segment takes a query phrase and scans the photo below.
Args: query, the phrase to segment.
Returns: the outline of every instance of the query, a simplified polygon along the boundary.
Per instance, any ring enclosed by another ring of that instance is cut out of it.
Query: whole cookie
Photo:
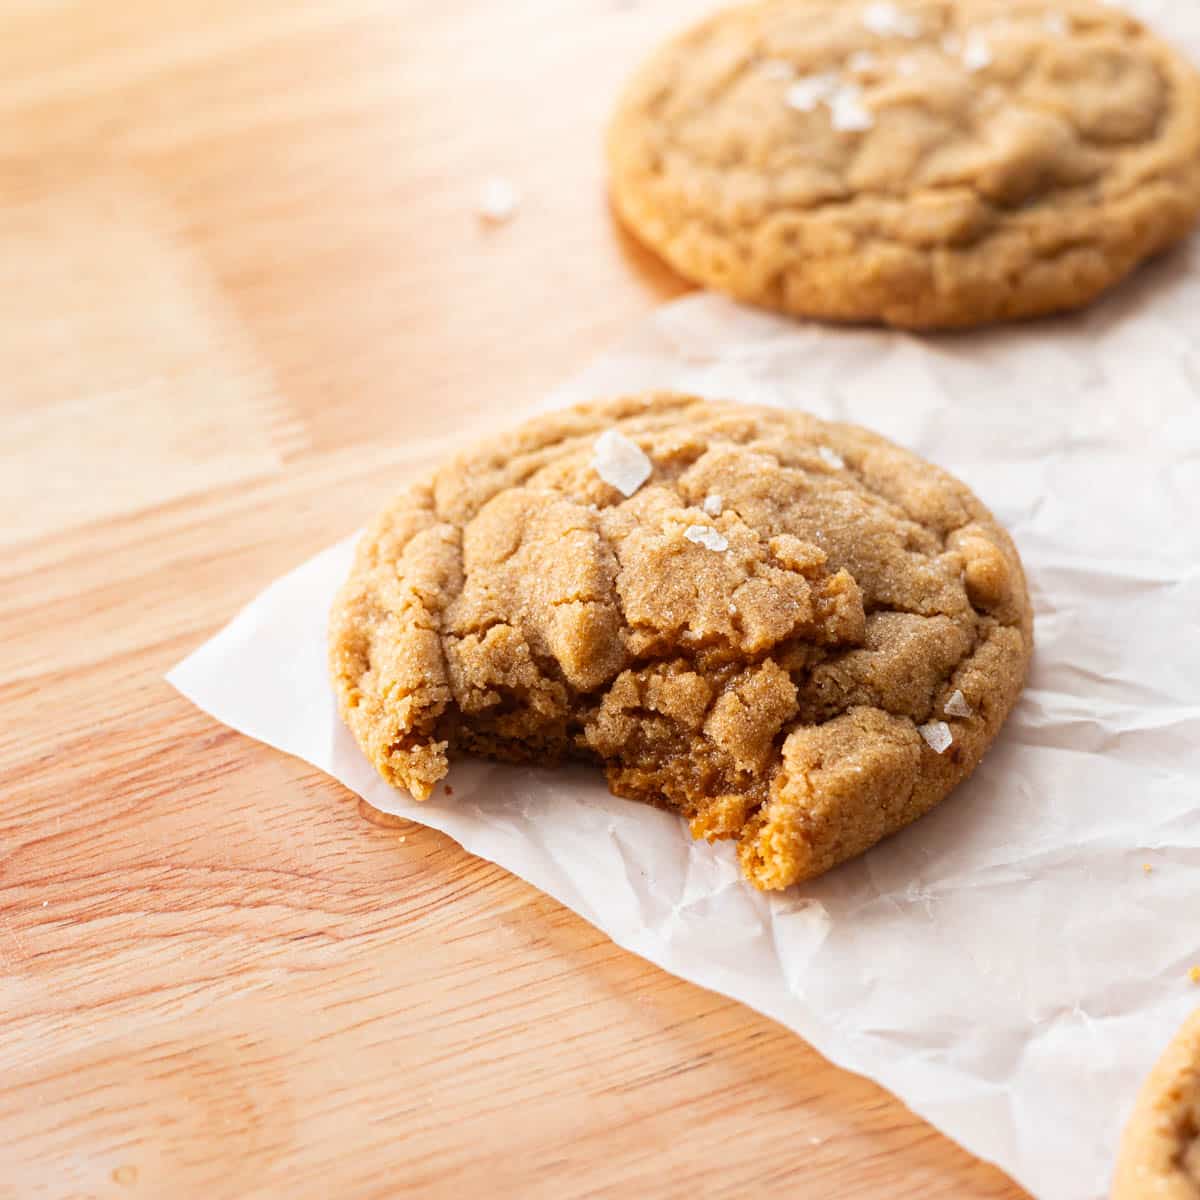
[[[1146,1081],[1124,1134],[1112,1195],[1113,1200],[1200,1200],[1200,1011],[1196,1011],[1180,1031]]]
[[[1009,538],[970,491],[947,474],[867,431],[794,412],[714,403],[672,393],[600,403],[549,415],[464,454],[398,500],[370,525],[331,617],[331,671],[343,717],[384,778],[425,799],[458,753],[545,765],[576,758],[603,765],[612,792],[681,812],[698,838],[737,838],[742,870],[760,888],[777,889],[821,873],[924,814],[974,769],[1020,693],[1031,649],[1031,612],[1019,559]]]
[[[631,82],[613,122],[608,144],[614,206],[629,228],[687,278],[744,300],[803,316],[947,329],[1082,307],[1148,257],[1185,235],[1200,213],[1200,73],[1129,14],[1088,0],[771,0],[714,16],[658,52]]]

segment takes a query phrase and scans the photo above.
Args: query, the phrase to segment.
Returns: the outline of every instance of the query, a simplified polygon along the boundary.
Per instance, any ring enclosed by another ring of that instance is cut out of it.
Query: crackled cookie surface
[[[1112,1195],[1114,1200],[1200,1200],[1200,1011],[1196,1012],[1179,1032],[1147,1080],[1125,1132]]]
[[[1200,211],[1200,73],[1121,9],[1085,0],[770,0],[719,14],[660,50],[632,81],[610,128],[609,153],[614,204],[625,223],[684,276],[742,299],[798,314],[841,320],[877,320],[904,327],[957,327],[1066,310],[1085,304],[1148,257],[1186,234]]]
[[[1031,648],[1031,616],[1021,566],[1009,538],[968,489],[940,470],[865,430],[788,412],[659,395],[597,404],[544,416],[453,461],[381,514],[365,535],[331,618],[331,670],[342,714],[382,776],[425,799],[459,752],[540,764],[577,758],[603,765],[612,792],[679,811],[697,837],[737,839],[743,871],[760,888],[782,888],[825,871],[925,813],[975,767],[1021,690]]]

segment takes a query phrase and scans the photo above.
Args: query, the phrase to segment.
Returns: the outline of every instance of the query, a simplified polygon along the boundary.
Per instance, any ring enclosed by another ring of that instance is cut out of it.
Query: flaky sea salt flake
[[[914,14],[902,11],[895,3],[879,2],[869,4],[864,8],[861,20],[865,28],[880,36],[899,36],[909,38],[919,37],[921,30],[921,22]]]
[[[479,216],[484,221],[498,224],[510,220],[515,213],[520,199],[519,193],[514,185],[508,179],[497,176],[486,180],[480,193],[477,210]]]
[[[949,726],[943,721],[933,721],[918,727],[918,732],[930,748],[940,755],[944,753],[953,744],[953,736]]]
[[[973,716],[973,711],[960,690],[955,690],[944,704],[944,714],[954,717],[967,718]]]
[[[704,546],[710,550],[718,552],[725,551],[728,547],[728,540],[718,531],[708,526],[690,525],[684,530],[684,537],[694,543]]]
[[[609,430],[599,436],[594,445],[591,466],[602,479],[627,497],[632,496],[646,481],[652,473],[652,462],[636,443],[615,430]]]
[[[836,93],[840,85],[840,80],[836,74],[828,72],[799,78],[787,89],[785,97],[787,105],[799,111],[808,112],[814,111],[818,104]]]
[[[724,505],[723,497],[717,493],[710,493],[703,502],[702,508],[709,516],[716,517],[720,516],[723,511]]]
[[[962,54],[963,64],[968,71],[974,72],[984,69],[994,61],[991,47],[986,38],[976,33],[972,33],[967,36]]]
[[[827,101],[831,115],[831,122],[834,129],[849,132],[860,132],[871,129],[874,124],[874,115],[864,106],[861,90],[854,86],[843,86]]]
[[[845,467],[844,459],[835,451],[831,448],[824,445],[818,447],[817,452],[820,458],[829,466],[835,469],[841,469]]]

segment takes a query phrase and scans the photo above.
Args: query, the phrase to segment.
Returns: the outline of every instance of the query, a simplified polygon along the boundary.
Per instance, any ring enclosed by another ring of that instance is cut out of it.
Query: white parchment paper
[[[226,724],[315,764],[376,806],[433,826],[555,896],[624,946],[679,976],[738,999],[798,1032],[835,1062],[879,1081],[940,1129],[1047,1200],[1094,1200],[1105,1193],[1120,1129],[1142,1078],[1168,1037],[1200,999],[1186,972],[1200,960],[1200,244],[1193,242],[1081,317],[940,340],[794,324],[701,295],[664,308],[626,343],[550,398],[550,405],[658,386],[794,407],[872,427],[967,480],[1013,532],[1028,569],[1037,610],[1037,656],[1029,688],[1004,733],[973,779],[930,816],[849,866],[786,895],[762,896],[740,880],[731,848],[693,843],[675,817],[611,797],[596,772],[548,772],[469,762],[453,769],[454,797],[419,805],[382,783],[338,720],[325,673],[325,625],[332,595],[350,566],[351,538],[282,578],[169,676],[175,687]],[[1200,4],[1144,0],[1135,7],[1200,57]]]
[[[1069,321],[940,340],[797,325],[701,295],[664,308],[627,343],[553,397],[552,404],[656,385],[795,407],[872,426],[967,479],[1014,533],[1028,568],[1037,610],[1038,651],[1030,685],[1009,725],[973,779],[926,819],[833,875],[785,895],[763,896],[741,881],[730,848],[694,843],[675,817],[609,796],[597,771],[533,771],[472,762],[453,769],[454,797],[417,804],[382,782],[338,720],[325,671],[327,609],[353,553],[350,538],[281,579],[169,676],[176,687],[223,722],[322,768],[377,807],[431,825],[552,894],[623,945],[675,974],[743,1001],[795,1030],[837,1063],[876,1079],[965,1147],[999,1164],[1040,1197],[1091,1200],[1104,1192],[1120,1127],[1144,1072],[1200,995],[1186,974],[1200,956],[1197,892],[1200,837],[1200,248],[1195,243],[1089,314]]]

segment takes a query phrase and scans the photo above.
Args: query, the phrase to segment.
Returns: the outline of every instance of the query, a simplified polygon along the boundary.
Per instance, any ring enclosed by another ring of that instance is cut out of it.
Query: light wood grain
[[[612,228],[599,149],[604,116],[632,60],[695,10],[688,2],[417,0],[125,0],[120,4],[1,0],[0,47],[0,806],[0,1197],[739,1196],[761,1190],[806,1197],[1018,1197],[1000,1173],[969,1158],[872,1084],[838,1071],[774,1023],[668,976],[617,948],[567,910],[432,831],[370,815],[332,781],[213,724],[163,684],[161,674],[278,574],[356,526],[405,476],[479,431],[503,424],[681,286]],[[508,175],[525,197],[511,225],[482,229],[472,211],[483,178]]]

